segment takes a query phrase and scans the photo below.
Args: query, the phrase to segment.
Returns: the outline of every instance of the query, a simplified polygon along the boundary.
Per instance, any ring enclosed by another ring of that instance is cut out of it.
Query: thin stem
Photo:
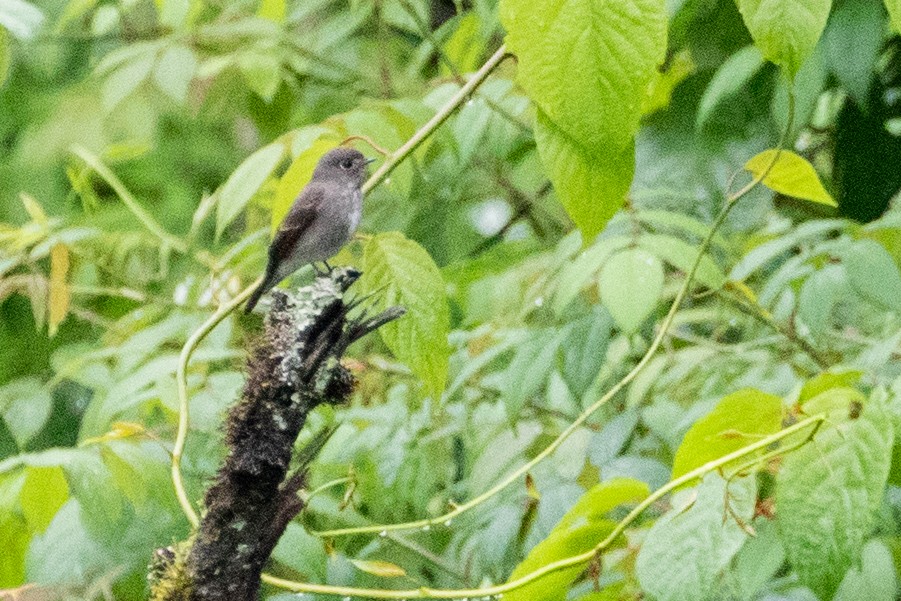
[[[176,438],[172,451],[171,473],[176,495],[184,513],[193,527],[199,527],[199,517],[187,495],[184,485],[181,469],[181,459],[183,454],[189,426],[189,402],[187,386],[187,366],[193,352],[200,343],[211,331],[248,298],[256,288],[262,283],[262,276],[242,291],[230,301],[222,306],[195,331],[187,341],[181,351],[176,373],[178,399],[179,403],[179,418]]]
[[[95,155],[83,147],[76,145],[71,148],[71,152],[79,157],[105,180],[118,195],[120,199],[126,206],[145,227],[149,231],[167,245],[181,253],[187,253],[187,244],[177,237],[171,234],[144,209],[119,178]]]
[[[364,195],[370,191],[385,179],[394,168],[409,155],[457,110],[474,91],[506,57],[506,48],[503,44],[474,75],[460,89],[446,104],[403,145],[393,153],[387,159],[365,183],[362,188]]]
[[[344,528],[316,532],[312,533],[321,537],[344,536],[354,534],[417,529],[443,524],[486,501],[516,482],[555,451],[593,414],[608,402],[633,381],[652,359],[666,337],[678,311],[691,286],[694,277],[704,256],[709,248],[715,235],[736,203],[764,180],[778,160],[783,146],[792,127],[794,99],[790,92],[789,97],[790,115],[786,129],[781,138],[777,151],[766,168],[739,191],[726,198],[723,208],[712,224],[707,235],[700,245],[697,255],[667,313],[648,349],[636,365],[620,380],[595,402],[586,409],[547,446],[532,459],[521,466],[486,491],[446,513],[436,517],[401,523]]]
[[[694,483],[710,473],[721,469],[727,465],[772,445],[807,428],[811,429],[804,442],[809,441],[812,435],[825,419],[824,415],[816,415],[805,419],[776,433],[763,438],[751,444],[701,466],[668,483],[647,497],[627,514],[605,538],[589,551],[553,562],[507,583],[490,587],[452,590],[421,587],[417,589],[397,590],[371,589],[303,583],[291,581],[264,574],[262,578],[264,582],[298,593],[326,594],[381,599],[414,599],[418,598],[451,599],[485,597],[505,594],[529,584],[551,573],[588,563],[609,546],[649,507],[677,488]],[[801,445],[792,445],[786,452]]]

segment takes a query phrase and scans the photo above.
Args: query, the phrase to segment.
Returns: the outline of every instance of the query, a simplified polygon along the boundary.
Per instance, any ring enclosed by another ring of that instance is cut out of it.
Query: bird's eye
[[[353,166],[353,162],[349,159],[344,159],[340,164],[340,166],[344,169],[349,169]]]

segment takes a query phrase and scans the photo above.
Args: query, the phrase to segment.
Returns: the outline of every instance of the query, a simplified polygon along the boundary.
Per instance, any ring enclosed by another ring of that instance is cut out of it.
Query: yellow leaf
[[[48,327],[50,337],[55,335],[59,325],[65,318],[68,312],[70,300],[70,292],[67,282],[67,277],[70,265],[68,248],[63,243],[57,243],[52,247],[50,255],[51,261],[51,266],[49,286],[49,306]]]
[[[119,421],[112,424],[110,431],[100,436],[88,438],[81,442],[79,446],[85,446],[117,439],[122,439],[145,434],[146,430],[141,424],[131,422]]]
[[[257,13],[257,16],[271,20],[277,23],[280,23],[284,21],[286,10],[286,0],[261,0]]]
[[[47,216],[38,201],[28,194],[23,192],[19,195],[21,200],[32,221],[43,228],[46,228],[47,224]]]
[[[804,158],[788,150],[769,149],[760,153],[752,158],[745,164],[744,168],[756,176],[760,176],[772,162],[777,152],[779,153],[775,163],[763,179],[762,183],[772,190],[785,195],[826,205],[836,207],[837,203],[825,189],[812,165]]]
[[[360,570],[367,573],[377,576],[388,578],[402,577],[406,575],[406,571],[402,568],[392,563],[379,560],[350,560],[352,564]]]

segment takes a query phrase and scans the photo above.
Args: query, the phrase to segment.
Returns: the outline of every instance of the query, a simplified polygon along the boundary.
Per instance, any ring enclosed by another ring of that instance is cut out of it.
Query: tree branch
[[[372,317],[348,317],[354,305],[343,301],[343,294],[361,274],[349,268],[339,268],[292,295],[275,290],[272,308],[267,317],[263,339],[248,359],[248,376],[240,401],[230,410],[225,427],[227,455],[204,499],[205,511],[195,535],[188,542],[171,549],[158,551],[152,574],[156,574],[151,597],[152,601],[256,601],[263,568],[287,525],[304,506],[298,493],[304,484],[305,467],[323,444],[315,441],[313,452],[303,453],[303,465],[291,472],[291,463],[297,461],[293,445],[310,412],[319,405],[343,403],[353,388],[353,378],[338,360],[352,342],[404,313],[398,306]]]

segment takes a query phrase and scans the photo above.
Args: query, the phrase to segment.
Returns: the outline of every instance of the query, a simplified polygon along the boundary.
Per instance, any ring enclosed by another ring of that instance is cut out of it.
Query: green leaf
[[[597,240],[582,252],[573,260],[565,264],[556,279],[557,288],[554,295],[553,307],[556,314],[561,315],[573,300],[588,283],[594,280],[600,268],[613,253],[629,244],[629,238],[623,237],[607,237]]]
[[[764,60],[760,52],[755,46],[751,45],[736,52],[719,67],[707,87],[700,101],[696,118],[696,127],[701,130],[709,119],[718,105],[728,98],[736,94],[763,66]]]
[[[756,483],[753,477],[735,479],[727,486],[720,474],[712,473],[706,476],[696,489],[683,490],[674,497],[671,509],[655,523],[645,537],[637,558],[635,570],[642,589],[657,601],[693,601],[713,598],[720,577],[749,536],[735,517],[747,524],[753,515],[756,499]],[[728,498],[729,512],[723,504]]]
[[[877,71],[876,65],[883,43],[885,25],[883,10],[879,3],[871,0],[846,0],[837,4],[836,8],[823,35],[823,44],[828,67],[861,108],[869,105],[869,91],[873,78]]]
[[[553,123],[541,110],[536,110],[535,137],[540,156],[559,199],[576,226],[582,231],[583,241],[590,242],[623,204],[634,174],[634,148],[631,144],[621,151],[614,151],[607,146],[597,147],[589,151],[575,142]]]
[[[797,317],[799,328],[803,334],[805,329],[815,335],[819,335],[827,331],[831,325],[833,310],[840,299],[844,297],[848,291],[847,270],[839,265],[828,265],[814,273],[804,281],[798,298]]]
[[[680,239],[671,236],[658,234],[642,234],[638,240],[639,247],[652,253],[687,275],[697,257],[699,248]],[[705,254],[702,258],[694,277],[695,281],[713,290],[720,289],[726,282],[726,276],[709,255]]]
[[[0,388],[0,413],[20,449],[26,446],[31,439],[44,427],[50,415],[53,403],[50,393],[38,379],[33,377],[29,377],[13,381]]]
[[[673,480],[709,462],[729,454],[766,436],[777,432],[781,429],[782,409],[782,402],[780,398],[754,389],[743,389],[723,397],[711,412],[693,424],[684,437],[676,453],[673,464]]]
[[[650,493],[645,483],[630,479],[614,479],[595,486],[586,492],[551,531],[547,538],[536,545],[510,575],[508,581],[513,581],[554,561],[585,552],[593,548],[611,534],[617,522],[604,516],[620,505],[639,503]],[[527,585],[505,594],[504,599],[508,601],[563,601],[571,584],[584,570],[586,566],[582,564],[555,571]]]
[[[108,75],[102,84],[102,100],[104,108],[109,111],[115,108],[122,101],[134,92],[147,78],[151,72],[156,60],[156,47],[143,47],[141,53],[124,63]]]
[[[598,287],[602,302],[610,312],[619,327],[626,333],[633,333],[641,326],[659,302],[662,293],[665,276],[662,263],[658,257],[640,248],[631,248],[622,251],[610,258],[601,270]]]
[[[561,344],[558,365],[560,373],[574,396],[579,400],[593,384],[604,362],[612,333],[613,324],[609,314],[600,307],[595,307],[588,315],[570,324],[566,337]]]
[[[503,400],[507,413],[511,420],[517,417],[526,401],[538,393],[546,382],[555,364],[554,359],[566,333],[549,328],[537,331],[531,338],[518,345],[516,354],[509,364],[504,374]]]
[[[166,49],[161,55],[153,71],[153,78],[158,88],[168,96],[177,102],[184,102],[197,67],[197,61],[194,51],[187,46],[176,44]]]
[[[0,5],[0,28],[5,28],[14,37],[21,40],[29,40],[33,38],[42,25],[45,19],[44,15],[40,9],[32,3],[24,0],[4,0]]]
[[[898,591],[898,576],[893,555],[884,542],[875,539],[869,541],[863,548],[860,562],[860,566],[854,566],[847,573],[835,596],[833,601],[896,601]]]
[[[829,423],[823,426],[812,442],[787,455],[777,477],[776,490],[776,517],[788,559],[804,583],[822,598],[831,598],[839,586],[846,571],[858,561],[865,541],[875,524],[875,517],[882,500],[890,464],[893,439],[893,427],[890,418],[878,403],[871,399],[857,419],[852,419],[852,405],[859,402],[857,393],[850,389],[832,389],[804,404],[805,412],[812,413],[818,408],[829,409]]]
[[[853,243],[848,251],[843,254],[843,259],[849,283],[853,289],[866,299],[887,310],[896,311],[901,310],[901,272],[889,253],[881,244],[869,239],[863,239]]]
[[[745,23],[755,43],[766,59],[780,66],[793,78],[805,60],[812,52],[826,24],[831,8],[831,0],[736,0],[737,4]]]
[[[30,544],[31,534],[25,520],[14,512],[6,511],[0,511],[0,546],[3,550],[3,561],[0,561],[0,588],[11,589],[25,583],[25,558]]]
[[[218,191],[218,198],[216,218],[216,235],[219,236],[224,230],[238,215],[273,172],[283,159],[286,150],[284,145],[280,142],[274,142],[257,150],[242,162]]]
[[[642,104],[642,115],[650,115],[669,106],[671,101],[672,95],[677,86],[695,72],[696,67],[690,53],[686,48],[676,53],[668,63],[666,71],[657,72],[649,87],[648,92]]]
[[[663,0],[619,0],[615,2],[597,2],[590,0],[502,0],[500,8],[501,20],[508,33],[507,44],[518,60],[518,80],[544,115],[577,144],[593,148],[604,147],[612,157],[630,149],[633,136],[638,128],[642,102],[657,67],[664,59],[667,42],[667,17]]]
[[[267,102],[272,101],[281,79],[281,60],[274,49],[267,52],[259,50],[252,50],[241,53],[237,59],[237,65],[247,84],[253,92]]]
[[[765,185],[778,193],[830,206],[837,207],[837,203],[825,189],[812,165],[804,158],[788,150],[769,149],[754,156],[743,167],[756,177],[760,176],[772,162],[778,151],[778,157],[761,182]]]
[[[885,5],[889,13],[892,25],[896,33],[901,34],[901,0],[885,0]]]
[[[798,402],[802,404],[824,392],[834,388],[841,388],[850,387],[857,383],[864,374],[864,372],[857,370],[829,370],[821,373],[807,381],[803,386],[800,393]]]
[[[739,595],[734,598],[746,600],[759,599],[761,591],[784,565],[785,555],[775,525],[771,520],[759,519],[752,524],[757,535],[748,539],[735,558],[734,567],[727,576],[733,580],[735,588]]]
[[[25,480],[19,498],[23,514],[28,525],[29,530],[32,534],[44,532],[58,511],[69,498],[69,490],[62,467],[26,467],[25,472]]]
[[[450,350],[447,340],[450,326],[443,281],[440,272],[428,253],[417,243],[406,238],[399,231],[374,235],[364,246],[362,288],[364,294],[374,293],[384,307],[399,305],[406,309],[406,315],[380,328],[379,332],[389,349],[424,382],[428,394],[438,400],[445,386]]]
[[[0,88],[1,90],[9,74],[11,62],[11,46],[8,33],[3,27],[0,27]]]

